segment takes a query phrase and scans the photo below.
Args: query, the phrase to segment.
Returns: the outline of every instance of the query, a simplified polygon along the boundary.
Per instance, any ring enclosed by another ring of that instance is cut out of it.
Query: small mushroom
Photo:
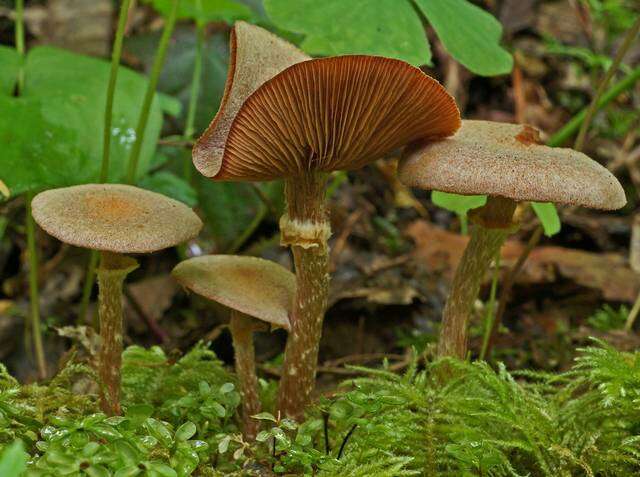
[[[100,265],[97,272],[99,288],[99,312],[101,345],[99,357],[99,376],[102,384],[100,396],[102,410],[109,415],[120,415],[120,376],[123,330],[122,287],[126,276],[138,267],[136,260],[123,254],[135,254],[150,253],[173,246],[195,237],[202,227],[202,223],[195,213],[184,204],[156,193],[127,185],[107,184],[89,184],[50,190],[38,194],[32,201],[32,211],[34,219],[45,231],[63,242],[76,246],[100,251]]]
[[[482,280],[490,263],[515,225],[511,220],[518,201],[554,202],[607,210],[619,209],[625,205],[626,199],[621,185],[609,171],[582,153],[570,149],[550,147],[540,144],[539,132],[530,126],[465,120],[457,134],[445,140],[425,144],[409,152],[401,161],[398,172],[400,180],[407,186],[465,195],[484,194],[489,196],[486,205],[471,212],[470,217],[475,224],[471,237],[454,277],[450,294],[445,306],[438,350],[439,356],[456,356],[463,359],[467,351],[467,323]]]
[[[224,305],[230,309],[230,329],[232,336],[235,358],[235,367],[239,382],[243,405],[243,433],[247,439],[254,439],[259,429],[259,422],[251,417],[262,410],[258,394],[258,381],[256,373],[253,339],[253,332],[264,329],[265,323],[280,328],[290,329],[289,317],[295,292],[295,276],[283,267],[273,262],[255,257],[224,255],[194,257],[175,266],[172,274],[183,286],[208,299]]]
[[[194,164],[202,174],[215,180],[234,181],[263,181],[284,179],[287,211],[280,221],[281,243],[292,248],[297,280],[297,287],[279,391],[279,408],[285,416],[300,419],[314,389],[319,344],[327,299],[329,281],[327,241],[331,233],[325,203],[327,175],[333,171],[358,169],[398,148],[417,140],[433,140],[452,135],[460,125],[459,112],[453,99],[438,82],[411,65],[395,59],[360,55],[310,59],[289,44],[258,27],[237,22],[231,36],[231,66],[221,107],[208,129],[193,148]]]

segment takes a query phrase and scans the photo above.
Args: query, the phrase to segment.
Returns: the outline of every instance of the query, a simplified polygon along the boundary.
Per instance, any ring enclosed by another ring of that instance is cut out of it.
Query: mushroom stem
[[[255,365],[255,355],[253,339],[253,334],[256,320],[236,310],[230,309],[230,329],[232,337],[234,351],[235,367],[239,382],[243,408],[242,415],[243,435],[248,440],[254,440],[259,430],[260,422],[251,417],[261,411],[261,404],[258,392],[258,380]]]
[[[99,311],[101,346],[99,356],[99,377],[101,382],[100,401],[101,409],[108,415],[119,415],[121,411],[120,404],[120,373],[123,345],[123,316],[122,293],[123,284],[126,276],[138,266],[135,260],[122,254],[107,252],[101,252],[101,262],[97,272],[99,288]]]
[[[329,284],[329,258],[327,241],[330,235],[330,225],[327,220],[325,201],[326,176],[312,172],[287,180],[285,186],[285,193],[287,201],[287,213],[280,221],[282,244],[291,246],[293,255],[296,275],[296,292],[290,320],[291,328],[286,345],[282,375],[279,387],[279,409],[284,416],[298,420],[303,418],[305,408],[309,401],[314,388],[318,354],[324,316],[327,304]]]
[[[482,207],[473,211],[472,216],[476,223],[473,227],[470,240],[458,265],[444,310],[438,345],[438,356],[452,356],[465,359],[467,352],[467,332],[469,317],[478,294],[482,281],[491,262],[498,252],[509,234],[516,205],[515,201],[508,199],[496,197],[489,197],[486,204]]]

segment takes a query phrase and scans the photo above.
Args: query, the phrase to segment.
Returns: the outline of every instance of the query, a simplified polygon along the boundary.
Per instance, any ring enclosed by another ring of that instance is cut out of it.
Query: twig
[[[487,342],[485,353],[485,357],[491,355],[492,348],[502,321],[506,306],[511,296],[511,292],[516,278],[533,249],[538,244],[543,232],[543,228],[539,225],[534,231],[529,240],[525,248],[519,256],[517,261],[509,271],[503,281],[502,288],[499,299],[499,303]]]
[[[151,318],[144,310],[140,304],[130,291],[128,287],[124,287],[124,294],[127,299],[134,310],[160,342],[161,343],[166,343],[169,339],[167,332],[158,325],[156,321]]]

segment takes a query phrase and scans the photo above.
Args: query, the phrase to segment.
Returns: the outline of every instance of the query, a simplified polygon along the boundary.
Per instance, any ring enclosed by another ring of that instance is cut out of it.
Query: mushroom
[[[193,257],[175,266],[172,274],[183,286],[208,299],[224,305],[230,309],[230,328],[234,349],[236,373],[238,377],[243,405],[243,434],[248,439],[254,439],[259,429],[259,421],[251,417],[261,411],[254,355],[253,333],[263,329],[265,323],[277,328],[290,329],[289,317],[295,293],[295,275],[274,262],[254,257],[226,255]]]
[[[63,242],[76,246],[100,251],[100,265],[97,272],[99,288],[99,310],[101,345],[99,356],[99,377],[102,383],[100,397],[102,410],[109,415],[120,415],[120,375],[123,331],[122,286],[127,275],[138,267],[136,260],[124,254],[150,253],[173,246],[195,237],[202,227],[202,223],[195,213],[184,204],[159,194],[128,185],[108,184],[89,184],[49,190],[38,194],[32,201],[32,211],[34,219],[45,231]]]
[[[257,27],[237,22],[231,36],[231,66],[221,107],[209,128],[198,141],[193,150],[194,163],[200,172],[214,180],[237,181],[263,181],[284,179],[287,209],[280,221],[281,243],[292,248],[297,286],[279,391],[279,409],[285,416],[300,419],[314,389],[318,350],[327,299],[329,281],[327,241],[331,233],[325,203],[325,188],[328,175],[332,171],[358,169],[392,151],[416,140],[433,140],[452,135],[460,125],[459,112],[453,99],[439,83],[416,68],[399,60],[369,56],[345,56],[310,60],[292,46]]]
[[[454,277],[450,294],[445,306],[438,348],[438,355],[465,358],[467,350],[467,322],[483,278],[490,263],[515,225],[512,220],[517,203],[521,201],[552,202],[608,210],[618,209],[625,205],[626,199],[621,185],[609,171],[582,153],[570,149],[549,147],[541,144],[539,131],[529,126],[482,121],[465,120],[456,135],[444,140],[425,144],[409,152],[401,161],[398,172],[400,181],[408,186],[465,195],[484,194],[489,196],[485,206],[470,211],[470,218],[475,224],[471,237]]]

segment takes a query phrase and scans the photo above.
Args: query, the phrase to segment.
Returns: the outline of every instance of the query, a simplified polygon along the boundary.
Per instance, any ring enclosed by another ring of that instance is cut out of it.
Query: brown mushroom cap
[[[91,249],[121,253],[149,253],[173,246],[195,237],[202,227],[202,223],[196,214],[186,205],[160,194],[128,185],[114,184],[89,184],[49,190],[38,194],[32,201],[32,213],[35,220],[46,232],[64,242],[77,246]]]
[[[308,171],[324,171],[357,169],[393,150],[413,141],[441,138],[453,134],[460,125],[459,112],[454,100],[439,83],[418,69],[400,60],[363,55],[345,56],[310,60],[291,45],[258,28],[239,23],[233,29],[231,48],[231,66],[221,107],[209,128],[198,141],[193,150],[194,165],[203,175],[220,180],[270,180],[295,176]]]
[[[577,205],[598,209],[613,210],[623,207],[626,202],[625,194],[619,182],[608,170],[582,153],[568,148],[553,148],[539,144],[539,132],[530,126],[526,126],[485,121],[464,120],[460,129],[453,137],[424,145],[411,151],[401,160],[398,170],[399,179],[407,186],[466,195],[483,194],[506,197],[518,201],[550,202]]]
[[[235,23],[231,31],[229,68],[224,93],[219,110],[207,130],[202,136],[193,150],[193,162],[198,171],[208,178],[214,176],[220,168],[225,144],[234,118],[248,96],[266,81],[293,64],[310,59],[307,55],[288,42],[259,27],[241,21]]]
[[[291,310],[296,288],[295,275],[276,263],[256,257],[225,255],[211,255],[192,258],[180,263],[173,269],[172,274],[183,286],[208,299],[222,304],[230,308],[285,329],[290,329],[289,315]]]

